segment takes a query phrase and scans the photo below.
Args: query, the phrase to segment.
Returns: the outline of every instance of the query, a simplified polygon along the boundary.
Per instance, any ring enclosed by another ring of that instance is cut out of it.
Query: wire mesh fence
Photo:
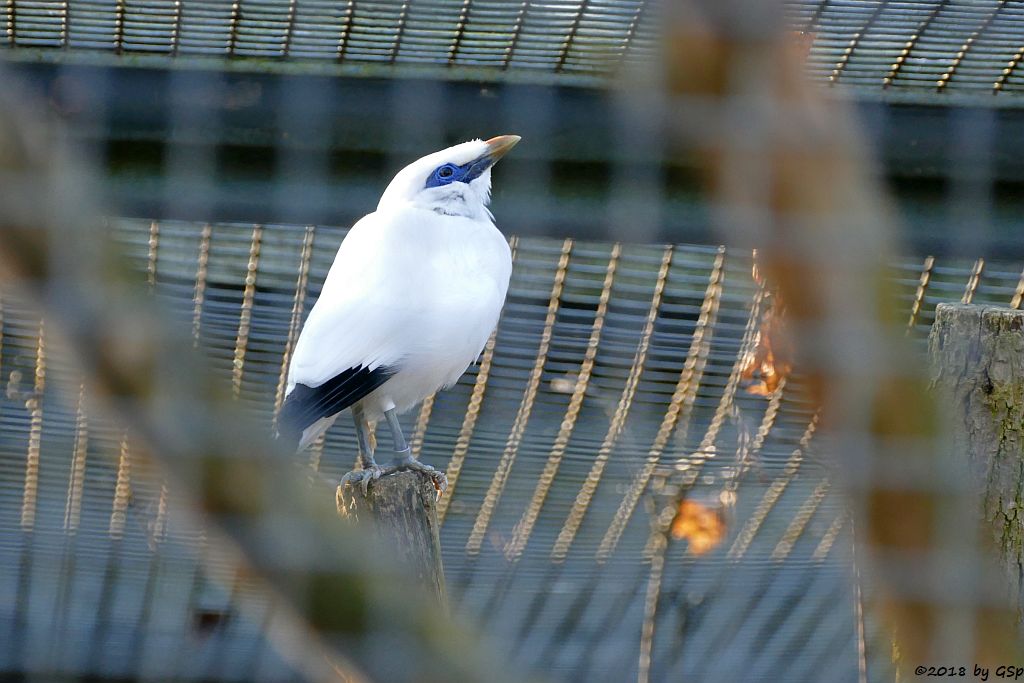
[[[60,49],[102,54],[219,59],[235,57],[348,65],[397,65],[453,67],[477,74],[493,69],[515,74],[521,70],[559,74],[567,81],[600,77],[634,65],[648,64],[657,56],[661,3],[651,0],[565,1],[548,3],[467,1],[373,2],[174,2],[132,3],[112,2],[9,2],[1,15],[9,47],[32,50]],[[846,3],[793,0],[784,4],[792,28],[815,37],[809,66],[815,77],[868,90],[1019,93],[1020,85],[1014,74],[1022,57],[1020,35],[1021,8],[1008,0],[891,2],[886,0]]]
[[[932,539],[935,551],[911,572],[874,571],[864,557],[876,550],[872,490],[901,491],[913,519],[915,485],[947,500],[950,516],[965,511],[954,465],[915,469],[892,455],[928,450],[928,439],[885,442],[852,375],[883,384],[903,370],[877,340],[892,333],[921,360],[939,302],[965,302],[1020,308],[1024,289],[1014,160],[1001,160],[999,132],[1012,128],[1024,25],[1015,2],[792,2],[770,10],[730,2],[725,10],[647,2],[305,2],[31,3],[14,0],[0,9],[9,71],[35,86],[64,121],[66,138],[87,161],[92,199],[105,200],[103,229],[71,224],[129,265],[123,286],[205,359],[205,379],[269,435],[283,401],[289,355],[349,224],[373,208],[388,178],[406,162],[464,137],[521,132],[523,159],[495,170],[494,212],[512,247],[514,270],[501,320],[478,362],[461,379],[402,418],[414,455],[447,473],[449,486],[437,502],[451,611],[482,640],[450,639],[483,661],[465,680],[480,680],[481,670],[537,680],[886,681],[921,652],[892,629],[892,596],[949,610],[949,586],[964,588],[962,610],[991,606],[976,586],[990,575],[947,561],[950,553],[983,554],[981,541],[949,524]],[[202,507],[172,458],[173,442],[141,436],[90,389],[96,370],[61,343],[76,317],[15,278],[0,293],[0,671],[36,677],[168,680],[418,680],[420,657],[452,627],[442,620],[391,640],[388,608],[375,627],[349,633],[343,609],[329,627],[279,583],[274,558],[287,556],[297,574],[359,553],[357,541],[342,537],[336,557],[289,540],[290,501],[252,512],[255,531],[234,526],[233,508]],[[845,97],[884,101],[882,118],[905,121],[902,101],[945,107],[938,118],[913,114],[923,140],[959,131],[938,153],[858,166],[865,143],[843,136],[842,114],[802,119],[802,97],[841,105]],[[893,255],[875,238],[889,201],[871,192],[863,214],[829,193],[858,190],[857,173],[814,173],[819,142],[865,174],[885,173],[911,238]],[[354,462],[356,434],[341,420],[300,460],[322,480],[337,481]],[[840,89],[783,89],[775,108],[756,100],[771,71],[739,68],[751,55]],[[801,281],[808,297],[832,295],[819,326],[776,264],[787,253],[817,274]],[[972,646],[956,614],[944,613],[930,646],[959,640],[957,666]],[[858,315],[875,286],[893,295],[892,323]],[[817,220],[847,227],[848,253],[800,223]],[[862,264],[858,242],[880,260],[885,284],[849,276]],[[789,31],[806,34],[795,61],[763,48]],[[822,384],[840,392],[847,421],[829,419]],[[307,622],[327,643],[296,650]],[[139,346],[163,349],[140,320]],[[715,61],[737,43],[733,74]],[[709,167],[734,182],[701,182]],[[965,572],[946,584],[928,571]],[[333,502],[315,483],[303,496]],[[742,13],[773,18],[752,29]],[[332,534],[293,533],[315,545]],[[423,680],[444,680],[432,659]],[[786,194],[794,169],[804,188]],[[342,582],[318,596],[357,590]],[[245,561],[222,551],[234,539]],[[40,206],[67,198],[42,192]],[[843,356],[862,342],[865,355]]]

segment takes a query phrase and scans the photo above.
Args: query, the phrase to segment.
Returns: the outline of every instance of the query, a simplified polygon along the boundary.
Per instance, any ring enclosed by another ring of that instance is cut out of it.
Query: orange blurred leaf
[[[782,302],[779,295],[776,293],[771,296],[770,305],[760,321],[760,328],[756,334],[753,349],[744,360],[741,370],[741,380],[748,384],[744,390],[751,395],[767,397],[775,393],[792,370],[792,349],[785,325]],[[758,268],[755,251],[755,257],[752,275],[756,283],[765,285]]]
[[[726,535],[727,527],[724,516],[719,507],[710,507],[693,500],[686,499],[680,502],[677,513],[670,530],[672,537],[677,540],[687,540],[689,551],[696,555],[702,555],[712,550],[720,544]]]

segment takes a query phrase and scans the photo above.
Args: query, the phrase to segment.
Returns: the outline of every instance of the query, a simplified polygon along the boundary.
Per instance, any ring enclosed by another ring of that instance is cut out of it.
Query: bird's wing
[[[397,371],[402,356],[394,343],[400,324],[399,316],[392,315],[386,304],[391,297],[389,284],[390,266],[376,230],[379,219],[371,213],[353,227],[340,247],[318,300],[311,311],[297,342],[290,364],[287,397],[280,416],[281,435],[297,441],[304,430],[322,418],[335,415],[375,390]]]
[[[334,416],[371,392],[389,379],[393,372],[390,368],[382,367],[371,369],[364,367],[354,367],[343,371],[326,382],[314,388],[303,384],[296,384],[288,395],[282,407],[279,419],[279,437],[298,448],[307,440],[312,440],[315,436],[303,438],[307,429],[322,419]]]
[[[390,365],[400,359],[393,343],[401,326],[401,316],[395,314],[395,267],[388,253],[386,222],[375,212],[357,222],[340,246],[317,301],[306,320],[292,355],[289,372],[289,387],[298,383],[316,387],[351,368],[368,368],[372,370],[384,365]]]

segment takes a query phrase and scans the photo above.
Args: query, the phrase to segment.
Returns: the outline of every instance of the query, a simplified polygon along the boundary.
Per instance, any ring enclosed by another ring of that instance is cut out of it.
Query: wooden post
[[[1024,311],[1001,307],[960,304],[939,304],[929,340],[931,363],[931,385],[950,401],[957,447],[967,453],[978,476],[983,498],[983,514],[992,531],[1008,573],[1019,616],[1024,614],[1024,485]]]
[[[447,609],[446,594],[436,509],[437,491],[428,479],[413,472],[406,471],[384,476],[370,485],[368,494],[364,495],[361,486],[339,486],[336,495],[339,513],[344,517],[371,527],[371,537],[383,546],[385,551],[397,557],[411,576],[415,576],[424,587],[438,598],[441,605]]]

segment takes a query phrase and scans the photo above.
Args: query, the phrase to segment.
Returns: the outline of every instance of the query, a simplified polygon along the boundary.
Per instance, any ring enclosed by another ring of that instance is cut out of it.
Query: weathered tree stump
[[[426,591],[436,596],[440,604],[446,608],[446,594],[436,509],[437,492],[433,484],[425,477],[406,471],[384,476],[371,484],[365,496],[360,486],[339,486],[336,497],[339,513],[354,522],[369,527],[369,534],[385,553],[397,558],[408,575],[416,577]]]
[[[1024,311],[1006,308],[959,304],[939,304],[929,340],[931,363],[931,385],[949,399],[957,448],[968,454],[978,478],[985,520],[989,523],[1009,576],[1019,615],[1024,614],[1024,450]]]

